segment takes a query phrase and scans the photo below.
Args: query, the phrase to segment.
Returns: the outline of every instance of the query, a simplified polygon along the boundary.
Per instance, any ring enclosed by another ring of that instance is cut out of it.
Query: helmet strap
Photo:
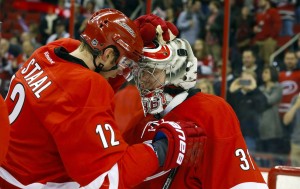
[[[93,57],[93,65],[95,66],[95,70],[94,71],[98,73],[101,71],[102,71],[102,70],[104,66],[102,63],[99,63],[99,65],[96,64],[96,58],[103,53],[102,52],[102,51],[97,50],[99,49],[93,49],[86,41],[83,37],[81,37],[82,41],[83,41],[85,46],[88,47],[89,50]]]
[[[102,72],[107,72],[118,69],[118,65],[113,66],[111,69],[107,70],[103,70],[104,65],[101,63],[100,62],[98,66],[96,63],[96,59],[99,55],[103,54],[106,49],[109,48],[113,48],[116,53],[117,51],[117,56],[119,56],[119,53],[117,49],[113,46],[109,46],[107,47],[100,52],[98,51],[92,50],[93,59],[93,63],[95,67],[95,70],[94,71],[98,73],[101,71]]]
[[[101,71],[102,71],[102,70],[104,66],[102,63],[99,63],[99,65],[96,64],[96,61],[97,55],[94,55],[93,53],[93,63],[95,67],[95,70],[94,71],[98,73]]]

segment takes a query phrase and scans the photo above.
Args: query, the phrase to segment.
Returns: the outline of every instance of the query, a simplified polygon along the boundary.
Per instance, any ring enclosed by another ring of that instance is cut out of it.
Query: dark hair
[[[219,1],[214,0],[214,1],[209,2],[214,5],[216,7],[218,7],[216,8],[220,10],[221,9],[221,5]]]
[[[296,52],[294,50],[290,50],[290,49],[286,51],[285,50],[284,56],[286,56],[286,54],[292,54],[297,58]]]
[[[253,49],[251,48],[247,48],[243,50],[242,53],[247,52],[251,52],[254,57],[258,56],[257,55]]]
[[[271,81],[276,82],[278,82],[279,78],[279,73],[276,67],[267,65],[267,66],[264,67],[264,71],[266,69],[270,70]]]

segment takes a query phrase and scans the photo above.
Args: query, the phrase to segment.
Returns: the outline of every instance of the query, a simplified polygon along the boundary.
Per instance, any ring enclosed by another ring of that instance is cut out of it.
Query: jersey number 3
[[[249,170],[250,168],[249,162],[248,159],[249,159],[251,163],[253,169],[255,170],[255,168],[252,162],[251,158],[249,154],[249,152],[247,149],[247,156],[244,150],[242,149],[238,149],[235,151],[235,155],[237,158],[238,156],[241,162],[240,166],[242,170]],[[247,159],[247,157],[248,157],[250,158]]]

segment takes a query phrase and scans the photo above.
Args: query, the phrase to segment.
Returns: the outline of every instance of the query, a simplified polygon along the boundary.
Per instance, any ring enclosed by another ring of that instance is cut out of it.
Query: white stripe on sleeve
[[[264,183],[248,182],[244,182],[246,183],[242,183],[235,186],[230,189],[269,189],[267,185]]]

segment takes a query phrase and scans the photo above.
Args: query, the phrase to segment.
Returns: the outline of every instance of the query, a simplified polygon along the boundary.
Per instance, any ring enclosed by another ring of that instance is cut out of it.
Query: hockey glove
[[[152,144],[157,154],[159,161],[161,167],[162,165],[162,169],[165,170],[171,169],[179,166],[184,162],[190,165],[190,161],[195,159],[202,153],[196,148],[202,145],[197,142],[201,142],[200,138],[204,136],[204,132],[201,128],[196,126],[194,123],[188,122],[178,122],[166,121],[161,123],[156,127],[155,136]],[[189,155],[189,158],[184,156]],[[184,161],[185,157],[188,160]]]

